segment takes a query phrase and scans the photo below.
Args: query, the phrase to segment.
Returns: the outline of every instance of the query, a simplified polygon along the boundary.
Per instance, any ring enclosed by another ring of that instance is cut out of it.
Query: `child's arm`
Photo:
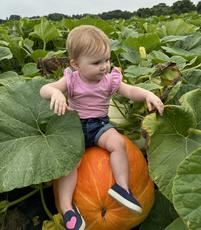
[[[41,87],[40,92],[41,97],[45,99],[50,100],[50,109],[55,111],[53,112],[57,114],[58,115],[64,115],[66,110],[68,109],[67,103],[66,102],[66,98],[63,93],[66,92],[67,92],[67,86],[66,79],[67,78],[63,77],[62,78],[55,82],[49,83]]]
[[[158,97],[150,91],[143,89],[139,87],[129,85],[123,82],[121,82],[118,92],[118,93],[127,98],[134,101],[146,101],[147,105],[149,111],[151,111],[155,108],[157,109],[160,115],[162,115],[163,114],[164,106],[162,102],[159,97]]]

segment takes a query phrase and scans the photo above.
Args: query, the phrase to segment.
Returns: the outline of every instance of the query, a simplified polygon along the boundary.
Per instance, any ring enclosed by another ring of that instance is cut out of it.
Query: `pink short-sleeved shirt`
[[[93,84],[88,84],[81,79],[77,70],[73,72],[68,68],[64,70],[64,76],[66,77],[68,102],[70,108],[77,111],[81,119],[103,117],[108,114],[108,109],[111,96],[119,89],[120,84],[122,80],[122,75],[116,67],[109,73],[104,76],[102,80],[97,83]]]

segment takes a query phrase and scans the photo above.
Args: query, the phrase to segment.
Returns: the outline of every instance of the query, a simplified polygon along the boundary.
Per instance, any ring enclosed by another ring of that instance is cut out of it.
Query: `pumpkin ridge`
[[[96,224],[97,220],[95,219],[91,224],[90,222],[90,226],[87,226],[86,230],[89,230],[94,228],[92,227]]]
[[[117,205],[119,206],[116,206],[117,202],[113,200],[113,201],[108,207],[108,208],[112,208],[116,210],[117,209],[121,209],[121,206]]]
[[[113,178],[112,173],[109,174],[108,183],[108,184],[109,189],[111,184],[112,186]],[[111,199],[108,194],[105,198],[105,204],[111,203],[110,202]],[[112,203],[111,204],[112,206]],[[108,207],[109,207],[109,206],[108,205]]]
[[[142,197],[144,197],[142,196],[146,194],[146,192],[150,185],[150,181],[147,181],[146,186],[145,186],[143,191],[142,189],[142,191],[138,197],[138,198],[140,201]]]
[[[83,194],[80,190],[78,193],[79,196],[83,198],[83,199],[89,203],[91,203],[89,204],[94,206],[94,208],[97,208],[97,205],[94,205],[94,202],[93,202],[89,199],[86,198],[88,197],[84,195],[84,192]]]
[[[93,181],[97,196],[97,198],[100,204],[101,204],[101,200],[98,187],[97,188],[97,184],[95,178],[95,174],[92,169],[92,168],[89,163],[90,162],[87,162],[88,170],[89,170],[91,174],[90,174],[92,178],[92,182]]]

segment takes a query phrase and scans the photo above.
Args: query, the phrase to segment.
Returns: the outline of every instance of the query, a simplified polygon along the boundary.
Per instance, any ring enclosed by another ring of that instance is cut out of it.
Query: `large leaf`
[[[115,101],[115,105],[114,102],[114,100],[111,100],[110,103],[110,105],[108,114],[110,118],[110,121],[115,124],[116,127],[125,127],[130,124],[129,123],[123,115],[125,113],[125,108],[119,103]],[[122,113],[123,110],[123,114]]]
[[[201,158],[201,147],[195,151],[190,155],[178,166],[177,171],[173,184],[173,199],[174,205],[178,213],[182,218],[188,227],[188,229],[196,230],[201,229],[201,202],[200,204],[201,198],[201,164],[200,166]]]
[[[107,35],[115,31],[114,30],[112,23],[110,23],[106,20],[103,20],[99,18],[90,17],[89,15],[78,20],[72,19],[64,19],[62,22],[63,25],[68,29],[72,30],[74,27],[82,25],[92,25],[97,27],[104,31]]]
[[[11,71],[7,71],[0,74],[0,86],[5,86],[13,83],[19,80],[23,81],[24,79],[21,77],[15,72]]]
[[[195,53],[199,54],[199,51],[197,51],[201,49],[201,33],[194,33],[193,35],[189,36],[188,36],[184,39],[176,44],[178,46],[180,46],[187,50],[191,51],[191,52],[195,51]]]
[[[183,106],[190,107],[188,108],[192,109],[193,113],[194,116],[197,124],[196,125],[197,128],[200,129],[201,129],[201,100],[198,100],[199,97],[200,99],[201,93],[201,89],[196,89],[192,91],[187,93],[180,98],[180,102],[181,102]]]
[[[140,55],[139,54],[136,50],[129,48],[124,48],[123,52],[121,52],[121,57],[123,57],[123,59],[128,61],[133,64],[139,64],[140,59]],[[116,54],[118,53],[116,52],[115,52]]]
[[[177,106],[173,105],[167,106],[166,105],[163,117],[156,116],[155,114],[150,115],[145,118],[143,122],[143,128],[149,133],[150,137],[150,141],[148,153],[149,166],[150,170],[150,174],[152,178],[159,188],[159,189],[167,198],[172,199],[172,182],[174,177],[176,173],[176,169],[179,163],[191,152],[200,146],[201,140],[201,135],[197,134],[200,131],[198,125],[198,121],[201,117],[201,112],[197,113],[201,108],[200,104],[200,100],[197,99],[201,97],[201,89],[190,92],[184,96],[183,101],[188,101],[189,101],[188,106],[186,102],[184,104],[184,106]],[[189,100],[186,98],[190,98]]]
[[[38,72],[39,74],[39,69],[37,68],[37,64],[35,63],[28,63],[24,65],[22,69],[23,74],[25,75],[23,76],[33,76],[37,74]]]
[[[157,49],[159,48],[161,44],[160,45],[160,40],[157,34],[155,33],[146,33],[148,34],[141,35],[137,37],[129,37],[122,43],[128,46],[137,50],[139,50],[139,47],[145,47],[146,51],[149,52],[155,49]]]
[[[179,56],[172,56],[170,59],[167,55],[160,51],[154,51],[150,53],[148,57],[149,57],[154,64],[157,64],[167,62],[175,62],[178,68],[179,69],[183,69],[186,65],[186,61],[183,57]]]
[[[198,55],[193,53],[192,52],[179,47],[175,47],[171,46],[171,47],[162,46],[160,47],[166,51],[166,52],[171,54],[172,55],[176,55],[181,56],[187,59],[188,60],[189,60],[195,57],[196,56]]]
[[[52,24],[46,19],[44,17],[41,19],[41,23],[35,26],[34,27],[34,32],[30,33],[31,36],[36,37],[40,39],[44,42],[44,49],[45,51],[45,46],[47,42],[55,39],[59,37],[60,34],[56,27]]]
[[[16,58],[18,63],[19,63],[20,66],[23,66],[26,58],[28,55],[26,51],[21,47],[19,45],[22,41],[23,43],[23,39],[20,37],[19,37],[14,36],[9,38],[9,47],[14,57],[15,58]]]
[[[133,77],[138,77],[144,75],[148,75],[154,73],[155,69],[155,68],[142,67],[133,65],[130,65],[126,70],[125,68],[125,73],[129,73],[133,75]]]
[[[184,35],[192,33],[197,31],[198,29],[199,28],[191,24],[187,23],[182,19],[175,19],[175,20],[167,22],[166,23],[166,31],[167,35]]]
[[[4,59],[11,59],[13,55],[12,54],[9,48],[5,47],[1,47],[0,45],[0,61]]]
[[[192,90],[199,88],[201,88],[201,70],[197,69],[195,69],[195,70],[184,73],[182,77],[182,81],[178,91],[176,95],[172,101],[172,104],[176,104],[176,103],[181,96],[186,93]]]
[[[187,59],[192,59],[193,57],[200,56],[201,48],[201,42],[200,33],[196,33],[194,34],[186,37],[182,40],[178,42],[177,42],[173,45],[168,45],[167,47],[163,46],[162,47],[165,51],[173,55],[178,55],[182,56]]]
[[[170,225],[165,228],[165,230],[181,230],[179,229],[184,230],[188,230],[187,226],[184,224],[181,218],[178,218],[174,220]]]
[[[46,81],[39,79],[26,82],[18,82],[7,88],[3,87],[0,88],[0,175],[0,192],[12,190],[12,189],[48,181],[66,175],[76,164],[79,160],[84,150],[82,131],[78,115],[74,112],[69,112],[62,116],[57,116],[50,112],[48,102],[40,98],[39,91],[40,88]]]
[[[155,50],[151,52],[148,56],[154,64],[157,64],[163,62],[161,63],[165,62],[170,61],[170,59],[167,55],[160,51],[155,51]]]
[[[184,40],[187,36],[180,35],[182,36],[178,35],[170,35],[166,36],[165,35],[162,39],[161,37],[161,42],[168,43],[168,42],[172,42]]]

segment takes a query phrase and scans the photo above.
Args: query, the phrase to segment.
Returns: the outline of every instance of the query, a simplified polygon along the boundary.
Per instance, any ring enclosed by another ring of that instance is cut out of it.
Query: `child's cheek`
[[[107,69],[107,73],[111,71],[111,67],[110,64],[108,64]]]

